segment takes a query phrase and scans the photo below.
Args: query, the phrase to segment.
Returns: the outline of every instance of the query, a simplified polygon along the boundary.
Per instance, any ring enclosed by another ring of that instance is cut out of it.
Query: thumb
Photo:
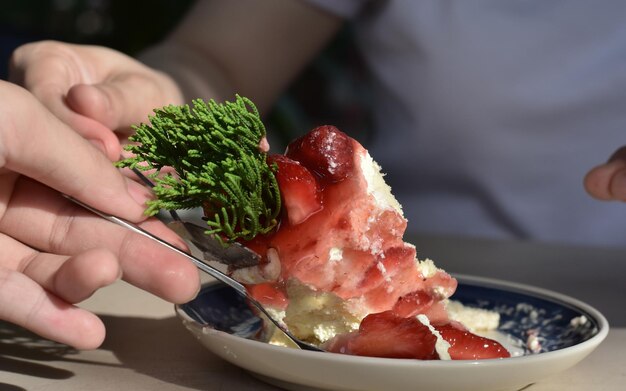
[[[131,125],[146,122],[153,109],[170,104],[181,104],[182,98],[176,89],[171,89],[173,83],[160,74],[155,73],[145,74],[134,74],[119,75],[115,79],[96,84],[77,84],[70,88],[67,94],[66,100],[69,107],[76,112],[101,123],[107,127],[119,131],[129,131]],[[170,94],[166,91],[177,91]]]
[[[617,200],[626,201],[626,147],[622,147],[613,154],[607,163],[602,164],[594,168],[587,173],[584,179],[584,186],[587,192],[595,198],[602,200]]]

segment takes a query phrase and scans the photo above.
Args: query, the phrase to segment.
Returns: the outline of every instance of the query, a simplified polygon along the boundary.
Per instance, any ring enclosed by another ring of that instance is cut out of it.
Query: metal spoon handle
[[[258,265],[261,261],[261,257],[255,252],[236,242],[229,243],[226,247],[212,236],[206,234],[207,227],[202,227],[191,222],[183,221],[175,210],[167,210],[173,220],[167,224],[186,240],[187,240],[203,253],[205,260],[219,262],[226,265],[238,268]],[[132,168],[135,175],[145,184],[151,188],[155,188],[155,184],[137,168]]]
[[[303,350],[322,351],[322,349],[308,343],[301,341],[292,334],[277,320],[255,299],[250,295],[243,285],[233,279],[217,269],[205,263],[196,257],[181,250],[155,235],[132,223],[123,219],[101,211],[86,204],[70,196],[63,194],[67,199],[101,217],[112,222],[155,241],[173,251],[185,257],[195,264],[196,267],[205,272],[219,281],[229,286],[245,297],[291,340]]]
[[[117,224],[153,240],[175,252],[185,257],[195,264],[198,268],[223,283],[231,287],[244,295],[248,296],[247,292],[244,286],[226,275],[217,269],[203,262],[199,259],[179,249],[168,242],[147,231],[135,224],[118,217],[105,213],[82,202],[68,195],[63,195],[68,199],[97,215],[107,220]]]

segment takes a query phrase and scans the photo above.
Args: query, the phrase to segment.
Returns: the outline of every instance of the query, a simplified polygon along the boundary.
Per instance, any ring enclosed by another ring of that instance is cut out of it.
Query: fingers
[[[60,264],[50,284],[52,291],[69,303],[79,303],[90,297],[96,290],[110,285],[122,277],[122,270],[114,254],[105,249],[92,249],[70,258]],[[44,265],[57,263],[52,260],[37,260],[30,265]],[[32,271],[26,270],[24,274],[31,275]],[[45,278],[46,274],[42,276]]]
[[[73,85],[94,78],[95,69],[88,71],[79,65],[77,61],[78,54],[74,51],[79,47],[52,41],[43,41],[22,46],[13,53],[9,65],[9,81],[27,88],[49,110],[62,121],[97,146],[112,160],[118,160],[120,152],[120,145],[116,135],[108,128],[99,122],[72,111],[68,106],[65,99],[68,89]]]
[[[623,147],[614,153],[607,163],[598,166],[594,168],[585,176],[584,185],[587,192],[595,198],[602,200],[615,200],[626,201],[626,147]]]
[[[0,265],[24,274],[48,291],[67,302],[73,304],[81,302],[88,298],[98,289],[109,285],[121,277],[121,268],[114,254],[105,249],[94,249],[85,251],[73,257],[41,252],[35,250],[4,234],[0,234],[0,245],[4,249],[0,257]]]
[[[43,337],[73,346],[79,349],[94,349],[101,345],[105,335],[104,325],[95,315],[69,304],[45,290],[39,285],[22,273],[0,267],[0,318],[28,329]]]
[[[115,130],[128,129],[132,125],[147,121],[147,117],[155,107],[160,107],[170,104],[181,104],[183,100],[181,92],[173,79],[163,73],[155,71],[136,60],[119,52],[103,47],[69,44],[51,41],[43,41],[22,46],[13,53],[10,63],[10,80],[24,86],[36,96],[52,112],[87,138],[101,137],[96,123],[104,124],[106,128]],[[104,139],[106,147],[109,139]]]
[[[94,294],[96,290],[110,285],[122,276],[122,270],[114,254],[105,249],[91,249],[73,257],[62,256],[38,252],[24,264],[23,273],[60,298],[69,303],[80,303]]]
[[[164,80],[159,82],[162,77],[146,68],[143,74],[137,73],[131,73],[121,74],[104,82],[90,85],[86,84],[79,84],[70,88],[67,95],[67,103],[71,109],[80,114],[98,121],[111,129],[116,129],[120,131],[130,131],[131,125],[148,122],[148,117],[154,108],[161,107],[171,103],[179,103],[180,99],[173,102],[173,98],[168,98],[165,91],[160,87],[158,83],[168,83]]]
[[[125,178],[111,163],[107,158],[87,141],[51,114],[30,94],[21,88],[6,82],[0,82],[3,93],[0,99],[0,118],[4,118],[3,126],[0,130],[0,166],[25,175],[97,208],[130,220],[139,221],[144,218],[145,201],[150,197],[150,192],[138,184]],[[5,100],[11,102],[11,111],[6,110]]]
[[[107,249],[119,263],[124,280],[171,302],[182,303],[191,300],[196,294],[199,288],[198,272],[194,265],[185,258],[143,236],[109,222],[75,205],[48,188],[28,179],[20,179],[16,184],[12,204],[0,222],[0,232],[5,232],[17,240],[43,252],[69,255],[82,253],[86,250],[98,248]],[[141,227],[155,234],[181,249],[186,249],[185,243],[162,223],[154,218],[140,223]],[[103,280],[90,283],[90,286],[98,288],[98,284],[105,284],[119,272],[109,261],[100,259],[97,268],[103,268]],[[48,262],[40,267],[37,262],[45,258],[40,258],[35,260],[30,270],[42,270],[37,276],[52,276],[58,268],[58,262]],[[79,257],[67,272],[69,276],[79,275],[88,261],[82,261]],[[42,277],[38,277],[37,281],[53,286]]]

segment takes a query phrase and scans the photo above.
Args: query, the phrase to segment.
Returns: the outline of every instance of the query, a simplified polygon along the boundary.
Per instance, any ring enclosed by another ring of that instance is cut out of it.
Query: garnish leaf
[[[134,126],[135,134],[129,138],[133,143],[124,148],[133,153],[133,157],[119,161],[116,165],[152,172],[147,174],[155,183],[154,192],[157,198],[148,202],[147,215],[155,215],[160,209],[173,210],[203,207],[208,226],[207,233],[229,241],[238,239],[249,240],[257,235],[270,232],[277,225],[277,217],[280,210],[280,193],[273,169],[266,161],[266,153],[259,148],[266,133],[257,108],[248,98],[237,96],[234,102],[217,103],[213,100],[206,102],[200,99],[193,100],[193,107],[171,105],[155,110],[148,123]],[[170,167],[174,169],[175,173],[168,172]]]

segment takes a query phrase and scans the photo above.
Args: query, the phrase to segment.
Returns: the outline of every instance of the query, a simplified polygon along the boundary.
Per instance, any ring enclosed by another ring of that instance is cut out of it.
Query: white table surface
[[[252,390],[277,390],[236,367],[223,361],[198,344],[175,317],[172,305],[119,281],[98,293],[81,305],[99,313],[107,328],[107,338],[100,349],[79,352],[58,344],[43,340],[17,327],[0,322],[0,391],[35,390]],[[414,241],[419,249],[418,256],[433,258],[437,265],[453,273],[478,275],[520,282],[551,289],[573,296],[594,306],[606,315],[612,327],[607,340],[592,354],[573,368],[525,388],[529,391],[568,390],[626,390],[626,315],[624,309],[626,285],[623,281],[626,276],[626,250],[606,250],[526,243],[443,238],[423,238]]]

